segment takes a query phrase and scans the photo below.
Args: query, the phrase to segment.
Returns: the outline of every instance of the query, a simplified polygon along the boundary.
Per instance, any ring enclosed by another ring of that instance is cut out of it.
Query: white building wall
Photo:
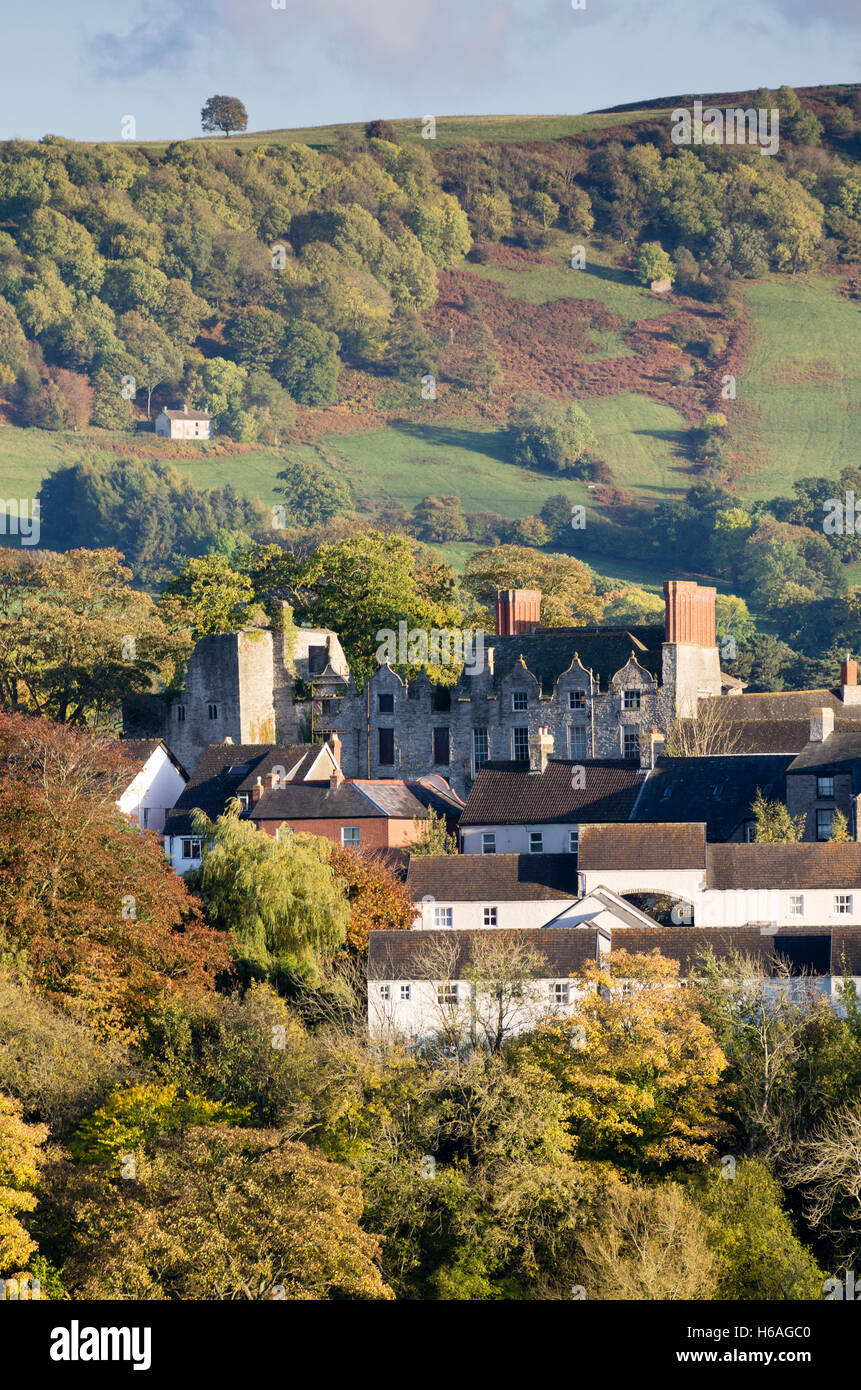
[[[184,779],[163,748],[158,748],[150,757],[116,803],[120,811],[131,818],[140,827],[160,833],[164,826],[167,811],[175,805],[186,784]],[[149,812],[146,828],[144,826],[144,810]]]
[[[412,1043],[430,1040],[441,1033],[453,1032],[466,1041],[474,1031],[476,1042],[482,1042],[485,1024],[491,1027],[495,1016],[496,1001],[488,994],[473,998],[473,983],[461,980],[456,981],[458,995],[457,1004],[440,1004],[438,1000],[438,983],[424,980],[380,981],[368,981],[368,1025],[371,1036],[377,1039],[399,1039]],[[507,1035],[513,1035],[535,1027],[541,1020],[550,1017],[568,1017],[573,1012],[578,996],[572,981],[564,977],[557,979],[540,979],[524,982],[524,999],[507,1006],[505,1022]],[[553,1002],[552,991],[557,984],[568,989],[568,1003]],[[409,989],[409,998],[401,998],[403,988]]]
[[[525,928],[540,928],[571,908],[577,899],[573,896],[550,901],[508,902],[490,898],[485,902],[459,902],[441,899],[430,901],[424,900],[416,905],[418,910],[413,929],[426,930],[443,930],[443,923],[436,920],[435,909],[451,909],[452,915],[451,929],[458,930],[489,928],[495,924],[484,921],[484,909],[495,907],[497,916],[496,927],[502,929]]]
[[[469,827],[461,830],[461,847],[464,854],[482,854],[482,835],[492,831],[496,837],[496,853],[530,853],[530,832],[540,832],[543,836],[541,853],[568,853],[570,849],[570,830],[577,828],[578,822],[573,821],[569,823],[542,823],[515,825]]]

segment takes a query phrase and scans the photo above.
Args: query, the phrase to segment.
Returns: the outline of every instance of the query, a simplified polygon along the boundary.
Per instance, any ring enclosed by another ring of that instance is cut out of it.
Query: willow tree
[[[194,832],[204,840],[200,867],[188,874],[188,881],[202,901],[209,921],[214,927],[233,932],[243,945],[247,963],[272,973],[284,972],[312,985],[319,981],[324,968],[345,941],[349,919],[349,907],[344,885],[330,865],[332,846],[326,839],[308,834],[288,834],[277,839],[255,829],[249,821],[240,819],[238,802],[233,801],[214,823],[199,809],[192,816]]]

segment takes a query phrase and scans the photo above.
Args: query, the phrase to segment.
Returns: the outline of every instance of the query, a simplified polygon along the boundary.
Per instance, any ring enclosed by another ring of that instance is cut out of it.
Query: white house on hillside
[[[202,439],[207,440],[211,438],[211,417],[207,411],[190,411],[185,405],[182,410],[169,410],[165,407],[155,420],[155,431],[158,436],[174,439]]]

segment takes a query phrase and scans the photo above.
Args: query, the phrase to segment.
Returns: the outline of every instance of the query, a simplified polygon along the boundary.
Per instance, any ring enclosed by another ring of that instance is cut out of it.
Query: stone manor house
[[[309,684],[316,694],[317,736],[338,732],[342,745],[341,766],[346,777],[400,778],[439,773],[460,793],[467,791],[482,764],[492,760],[529,760],[529,740],[545,729],[557,757],[651,759],[650,731],[667,732],[675,718],[695,716],[698,700],[739,689],[739,681],[721,672],[715,634],[715,589],[684,581],[667,581],[665,630],[658,626],[541,628],[539,591],[504,590],[497,595],[497,634],[485,635],[483,668],[449,687],[435,686],[423,675],[409,681],[384,664],[360,690],[353,681],[336,633],[285,626],[285,632],[256,629],[201,638],[189,661],[184,689],[167,695],[132,697],[124,705],[124,733],[128,738],[161,738],[190,771],[209,746],[231,737],[235,743],[297,742],[300,715],[308,709]]]

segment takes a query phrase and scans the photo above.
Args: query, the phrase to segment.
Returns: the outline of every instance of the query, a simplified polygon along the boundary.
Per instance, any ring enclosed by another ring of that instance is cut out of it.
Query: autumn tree
[[[330,862],[332,870],[344,885],[349,906],[349,921],[346,934],[346,945],[350,951],[362,954],[367,951],[369,932],[377,930],[405,930],[412,927],[416,914],[415,904],[402,879],[377,855],[349,849],[336,845],[332,851]]]
[[[24,1123],[21,1104],[0,1092],[0,1276],[7,1277],[26,1263],[36,1249],[36,1244],[18,1218],[23,1213],[33,1211],[37,1204],[35,1191],[44,1159],[41,1150],[48,1135],[47,1126]]]
[[[131,574],[116,549],[76,550],[62,554],[0,549],[0,702],[7,710],[32,712],[64,722],[82,724],[89,718],[105,720],[114,716],[124,695],[149,690],[154,679],[171,677],[178,662],[189,650],[187,639],[169,632],[149,597],[130,586]]]
[[[679,1183],[665,1183],[655,1188],[638,1181],[624,1184],[617,1182],[611,1187],[604,1205],[600,1224],[586,1230],[580,1239],[579,1281],[589,1300],[633,1300],[666,1301],[713,1298],[714,1294],[713,1257],[708,1245],[706,1222]]]
[[[541,623],[545,627],[566,626],[599,622],[602,610],[601,600],[595,589],[593,573],[584,563],[569,556],[541,553],[527,547],[508,545],[474,552],[468,560],[463,577],[464,588],[487,613],[492,613],[497,589],[522,588],[540,589],[542,596]]]
[[[679,1163],[703,1163],[713,1156],[722,1128],[718,1103],[718,1085],[727,1061],[710,1028],[702,1019],[695,990],[678,988],[678,964],[654,951],[648,955],[634,955],[622,950],[588,963],[575,982],[576,1002],[568,1017],[543,1024],[533,1036],[522,1043],[555,1078],[568,1099],[570,1127],[577,1140],[577,1156],[611,1162],[623,1168],[648,1174]]]
[[[195,993],[210,991],[231,969],[231,938],[205,927],[199,906],[167,862],[159,839],[133,829],[115,806],[119,791],[134,773],[133,765],[124,764],[121,744],[41,719],[0,716],[0,816],[4,829],[0,847],[0,953],[25,961],[34,989],[86,1019],[97,1038],[131,1039],[145,1011],[166,992]]]
[[[111,1179],[91,1166],[55,1168],[51,1196],[55,1229],[76,1228],[77,1238],[64,1263],[64,1276],[75,1298],[202,1300],[388,1299],[392,1294],[380,1275],[378,1239],[361,1228],[362,1197],[359,1173],[334,1163],[300,1143],[288,1141],[279,1130],[233,1129],[222,1126],[184,1129],[153,1142],[153,1157],[138,1149],[133,1180]]]

